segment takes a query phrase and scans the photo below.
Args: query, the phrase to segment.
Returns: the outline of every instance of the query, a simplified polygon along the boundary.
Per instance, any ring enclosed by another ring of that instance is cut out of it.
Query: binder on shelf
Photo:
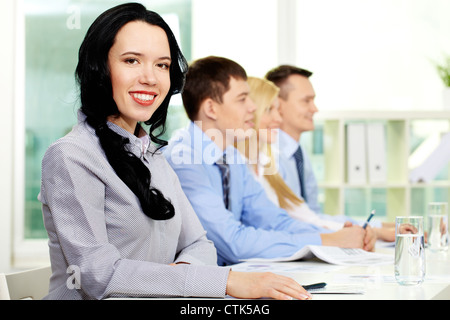
[[[437,176],[444,166],[450,164],[450,132],[447,132],[442,138],[439,144],[419,166],[410,171],[410,182],[430,182]]]
[[[350,184],[364,184],[367,182],[366,175],[367,177],[366,164],[366,135],[365,124],[361,123],[349,123],[347,126],[347,182]]]
[[[386,145],[386,141],[384,123],[367,123],[367,155],[368,177],[370,183],[386,183],[387,179],[387,174]]]

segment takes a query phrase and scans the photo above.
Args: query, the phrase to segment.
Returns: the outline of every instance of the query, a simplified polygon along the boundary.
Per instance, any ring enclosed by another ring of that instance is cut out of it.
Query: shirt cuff
[[[211,297],[224,298],[226,294],[226,287],[230,269],[229,267],[207,266],[201,266],[191,265],[188,272],[185,290],[185,297]]]

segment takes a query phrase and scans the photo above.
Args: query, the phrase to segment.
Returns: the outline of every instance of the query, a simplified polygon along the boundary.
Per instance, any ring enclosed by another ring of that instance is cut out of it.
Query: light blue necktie
[[[231,203],[229,195],[230,183],[230,170],[229,166],[226,162],[226,156],[225,153],[221,161],[220,160],[216,162],[216,164],[219,168],[221,172],[222,178],[223,196],[223,200],[226,208],[229,210],[231,209]]]
[[[298,176],[300,184],[300,194],[302,198],[306,201],[306,194],[304,186],[304,164],[302,151],[300,145],[294,154],[294,158],[296,162],[298,174]]]

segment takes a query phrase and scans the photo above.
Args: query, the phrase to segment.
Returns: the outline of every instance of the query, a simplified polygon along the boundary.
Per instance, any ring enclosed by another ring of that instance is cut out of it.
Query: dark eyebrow
[[[126,52],[122,54],[121,55],[121,56],[130,55],[142,56],[144,54],[138,53],[140,52],[136,52],[128,51],[130,52]]]
[[[169,60],[171,62],[172,61],[171,57],[167,56],[162,56],[164,57],[160,57],[159,60]]]
[[[127,51],[129,52],[126,52],[122,54],[121,55],[121,56],[132,55],[139,56],[143,56],[143,54],[142,53],[131,51]],[[164,57],[160,57],[159,60],[167,60],[172,61],[171,57],[167,56],[162,56]]]
[[[236,96],[236,99],[247,98],[249,96],[249,92],[243,92],[239,94]]]

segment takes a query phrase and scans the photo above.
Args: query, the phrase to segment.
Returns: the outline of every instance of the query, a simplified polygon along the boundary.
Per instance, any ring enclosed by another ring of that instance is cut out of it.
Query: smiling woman
[[[49,145],[69,132],[73,125],[77,123],[77,111],[79,104],[79,95],[73,74],[78,61],[77,56],[78,50],[88,28],[100,13],[117,4],[125,2],[120,0],[111,0],[106,2],[102,0],[69,0],[65,1],[53,0],[7,0],[1,2],[2,11],[5,15],[14,17],[24,29],[18,28],[17,32],[12,33],[19,44],[25,44],[14,51],[15,60],[19,69],[15,76],[17,84],[17,95],[14,110],[17,125],[14,135],[17,149],[14,162],[24,164],[18,166],[14,179],[16,199],[14,203],[16,213],[14,217],[14,256],[12,261],[18,267],[32,267],[48,261],[47,234],[43,225],[41,204],[37,199],[40,187],[42,158]],[[171,27],[186,58],[191,59],[191,0],[147,0],[139,2],[150,4],[152,10],[158,12]],[[158,139],[167,140],[170,136],[171,132],[183,125],[187,120],[179,98],[175,96],[170,102],[165,131]],[[7,2],[17,9],[12,11],[5,9]],[[8,83],[14,83],[13,78],[7,79]],[[13,30],[9,25],[6,29]],[[153,134],[158,137],[158,131]],[[17,17],[13,14],[17,11]]]
[[[181,91],[187,70],[187,64],[169,27],[159,15],[136,3],[131,3],[118,6],[106,11],[97,18],[89,29],[79,51],[79,59],[76,74],[80,88],[81,104],[78,123],[72,131],[49,147],[42,161],[42,183],[39,199],[42,203],[44,224],[48,234],[52,271],[48,299],[101,299],[111,297],[162,297],[175,296],[224,297],[226,293],[235,297],[252,298],[269,297],[286,299],[292,297],[306,300],[310,297],[302,287],[292,279],[272,274],[233,272],[227,267],[218,267],[215,246],[206,237],[206,233],[182,189],[176,175],[158,148],[148,142],[166,143],[151,133],[165,125],[170,96]],[[150,126],[150,135],[140,126],[141,121]],[[68,274],[68,270],[74,270],[75,274]]]
[[[214,246],[206,238],[202,227],[176,181],[175,175],[156,146],[146,144],[150,139],[158,143],[162,141],[155,136],[148,136],[138,123],[144,121],[150,126],[150,132],[164,126],[170,97],[181,90],[187,65],[171,31],[159,15],[137,4],[128,4],[113,8],[100,15],[89,29],[81,46],[76,74],[80,86],[81,106],[78,125],[67,135],[50,146],[43,159],[42,184],[39,198],[43,205],[44,224],[48,233],[53,274],[48,299],[98,299],[117,296],[187,296],[205,295],[203,283],[216,283],[207,293],[211,296],[224,296],[229,269],[215,267],[216,259]],[[79,271],[77,286],[67,286],[70,275],[65,272],[70,267]],[[167,286],[167,279],[174,283],[186,282],[182,285]],[[151,104],[141,102],[152,95]],[[180,261],[186,265],[174,267]],[[203,277],[197,280],[197,274]]]
[[[137,122],[144,122],[149,120],[155,111],[162,102],[170,89],[170,72],[171,60],[170,49],[166,34],[160,27],[139,21],[127,23],[119,32],[108,56],[108,65],[110,70],[113,98],[117,105],[120,114],[108,117],[110,121],[122,127],[131,133],[134,133]]]
[[[94,129],[109,162],[117,174],[139,199],[144,212],[153,219],[164,220],[174,215],[173,207],[156,188],[148,188],[151,183],[151,174],[139,158],[132,157],[125,146],[130,140],[112,132],[107,125],[108,121],[139,137],[147,135],[137,124],[143,122],[150,126],[150,139],[162,146],[167,143],[152,134],[155,130],[164,129],[170,97],[182,90],[187,64],[169,27],[159,15],[150,11],[138,10],[131,5],[121,5],[107,11],[98,17],[88,31],[79,51],[79,61],[76,71],[81,93],[81,110],[86,117],[87,123]],[[134,93],[151,91],[154,98],[150,103],[139,103]],[[178,62],[171,65],[167,62],[172,58]]]

